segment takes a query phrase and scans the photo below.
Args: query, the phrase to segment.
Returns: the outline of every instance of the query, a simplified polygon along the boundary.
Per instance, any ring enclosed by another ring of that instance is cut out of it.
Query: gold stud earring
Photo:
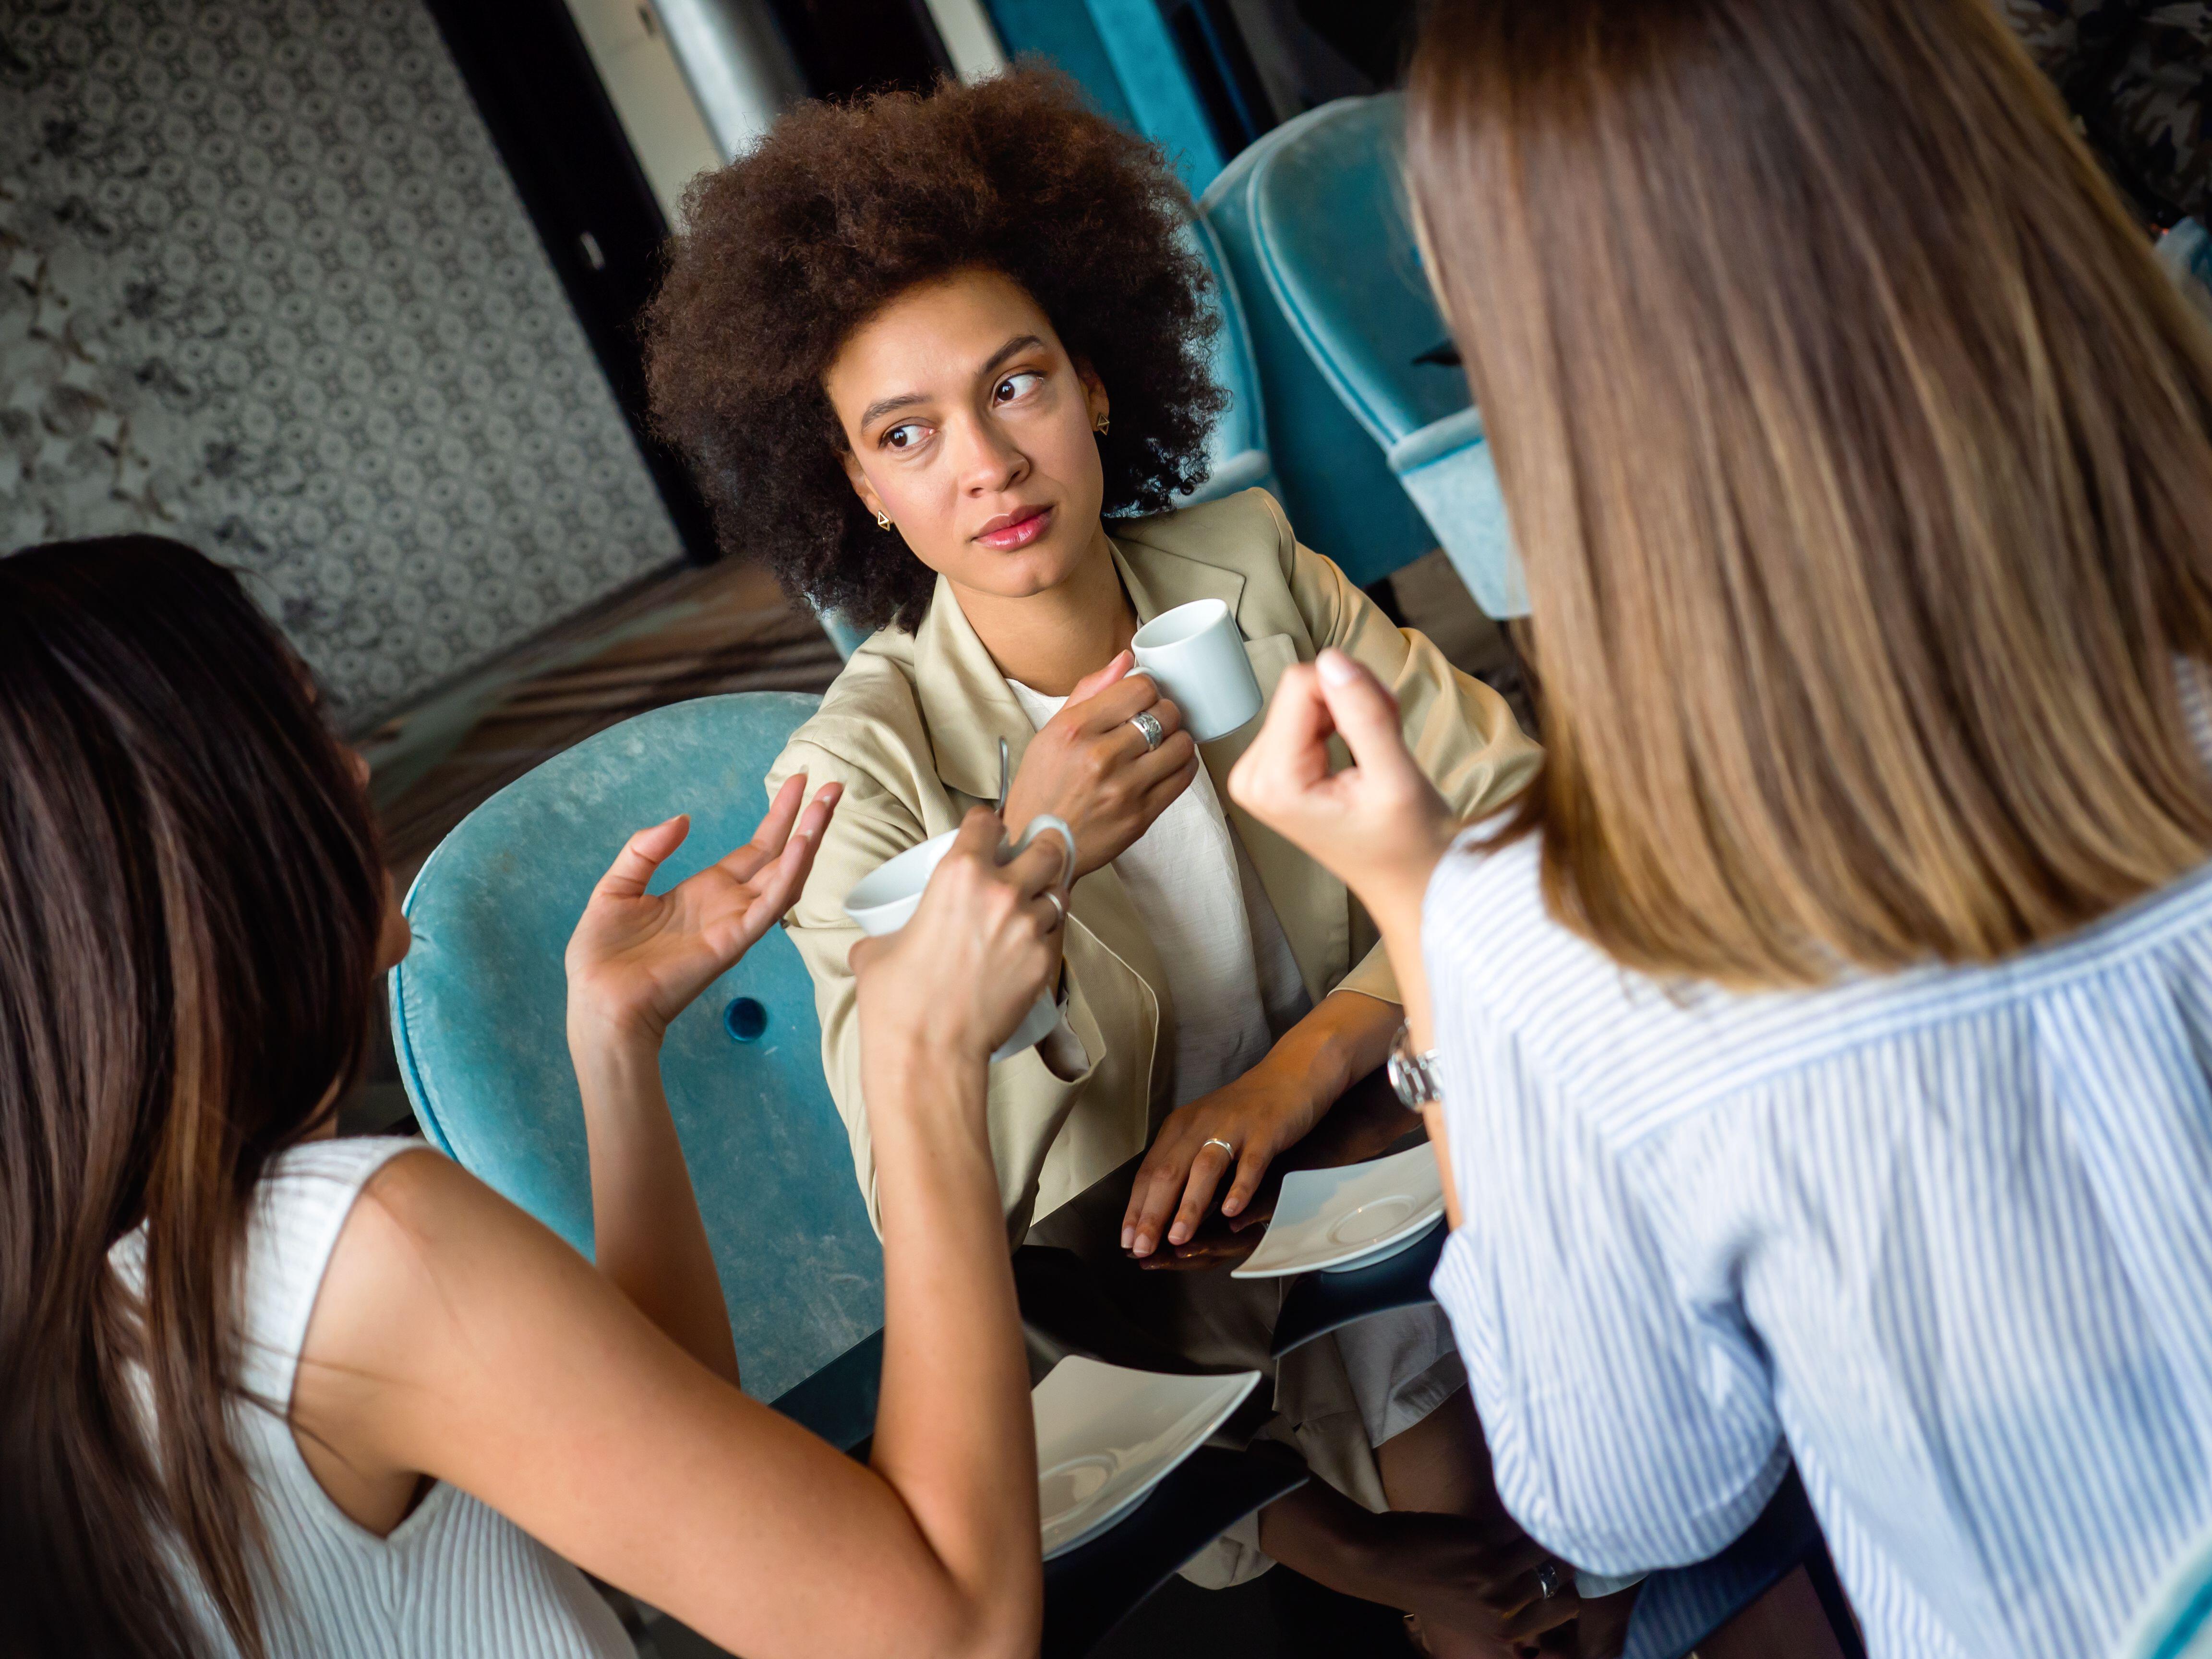
[[[892,521],[887,513],[879,510],[875,515],[877,524],[881,530],[888,531],[891,526]]]
[[[1095,423],[1094,431],[1099,435],[1103,436],[1108,434],[1109,428],[1109,416],[1101,416]]]

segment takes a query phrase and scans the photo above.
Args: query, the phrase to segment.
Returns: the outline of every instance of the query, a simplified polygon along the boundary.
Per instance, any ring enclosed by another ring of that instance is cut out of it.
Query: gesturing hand
[[[1134,659],[1126,651],[1074,687],[1063,708],[1031,738],[1007,798],[1006,823],[1022,827],[1038,813],[1057,816],[1073,826],[1078,843],[1077,878],[1100,868],[1127,849],[1194,779],[1200,762],[1175,703],[1164,698],[1150,677],[1128,672]],[[1139,713],[1150,713],[1165,733],[1157,750],[1149,749],[1144,734],[1130,722]]]
[[[826,785],[800,816],[806,781],[803,773],[787,781],[750,842],[662,895],[645,890],[654,872],[689,835],[689,817],[684,814],[634,834],[593,890],[566,951],[570,1039],[642,1037],[658,1042],[674,1018],[716,977],[738,961],[794,901],[808,874],[842,786]]]
[[[1228,785],[1232,799],[1343,880],[1381,924],[1409,913],[1416,920],[1429,878],[1456,829],[1449,805],[1420,769],[1403,739],[1395,698],[1366,668],[1333,648],[1322,652],[1315,665],[1294,665],[1281,678],[1261,731],[1231,771]],[[1352,755],[1352,766],[1333,775],[1327,742],[1340,734]]]

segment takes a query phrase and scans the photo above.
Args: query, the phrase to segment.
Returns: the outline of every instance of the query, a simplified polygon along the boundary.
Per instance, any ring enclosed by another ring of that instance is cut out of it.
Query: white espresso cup
[[[1198,744],[1207,742],[1239,729],[1261,712],[1264,700],[1240,632],[1227,605],[1218,599],[1206,599],[1174,607],[1138,629],[1132,642],[1137,671],[1147,674],[1181,712],[1183,726]]]
[[[931,838],[893,857],[865,877],[849,892],[843,907],[848,916],[870,937],[895,933],[914,917],[932,875],[960,833],[956,830]],[[993,1064],[1012,1058],[1032,1047],[1052,1031],[1060,1019],[1054,999],[1049,993],[1042,996],[1012,1036],[989,1058]],[[1030,821],[1019,842],[1009,850],[1002,848],[1004,859],[1019,855],[1042,832],[1056,831],[1064,840],[1071,864],[1074,842],[1072,829],[1062,818],[1041,813]]]

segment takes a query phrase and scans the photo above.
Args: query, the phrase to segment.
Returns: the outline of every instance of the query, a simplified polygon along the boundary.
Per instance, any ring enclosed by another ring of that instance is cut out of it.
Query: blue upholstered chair
[[[2111,1659],[2212,1659],[2212,1534],[2208,1534],[2185,1548],[2167,1570],[2163,1581],[2140,1608],[2128,1633],[2115,1650]]]
[[[564,945],[592,887],[633,830],[688,811],[693,831],[653,883],[662,891],[749,837],[767,803],[761,781],[791,732],[819,705],[816,696],[753,692],[671,705],[631,719],[551,759],[471,813],[426,862],[404,903],[416,945],[391,980],[392,1025],[403,1075],[424,1133],[464,1165],[588,1254],[592,1237],[586,1141],[565,1036]],[[846,1136],[825,1084],[811,982],[794,948],[775,928],[673,1024],[663,1051],[662,1073],[726,1294],[745,1389],[848,1450],[872,1433],[881,1364],[882,1256],[857,1191]],[[1213,1534],[1304,1480],[1304,1467],[1262,1448],[1240,1454],[1209,1448],[1176,1471],[1127,1521],[1048,1567],[1046,1659],[1077,1659]]]
[[[404,1079],[425,1135],[476,1174],[588,1254],[592,1228],[585,1124],[565,1039],[564,945],[592,886],[632,831],[685,811],[693,830],[654,883],[662,890],[749,838],[768,804],[761,781],[787,736],[818,704],[812,696],[756,693],[708,698],[649,711],[551,759],[477,808],[431,855],[405,901],[416,945],[391,979],[392,1024]],[[747,1392],[772,1401],[881,1328],[881,1252],[855,1186],[846,1134],[826,1087],[811,982],[782,930],[775,928],[673,1024],[665,1046],[662,1072],[720,1271]],[[849,1446],[872,1429],[873,1376],[856,1421],[809,1424]]]
[[[817,613],[824,630],[842,657],[848,659],[859,645],[868,637],[867,632],[848,621],[842,611],[823,609]]]
[[[1394,478],[1426,527],[1390,566],[1440,543],[1483,610],[1498,617],[1525,614],[1527,603],[1491,455],[1447,329],[1425,281],[1400,182],[1403,101],[1389,95],[1337,100],[1278,129],[1232,162],[1207,192],[1201,210],[1220,231],[1255,315],[1255,339],[1267,340],[1260,284],[1279,314],[1279,331],[1295,339],[1317,379],[1381,453],[1356,464],[1310,449],[1341,450],[1340,435],[1311,447],[1296,443],[1277,417],[1285,400],[1312,396],[1293,387],[1280,345],[1259,349],[1279,465],[1286,485],[1298,499],[1293,521],[1328,526],[1327,535],[1352,537],[1376,514],[1376,493],[1352,480],[1363,467]]]
[[[1216,383],[1229,394],[1230,403],[1209,436],[1209,472],[1206,479],[1182,500],[1186,505],[1209,501],[1255,486],[1280,494],[1269,449],[1264,401],[1244,307],[1222,246],[1212,227],[1201,220],[1188,227],[1189,239],[1206,260],[1216,282],[1212,301],[1222,324],[1212,347],[1212,372]]]
[[[1261,393],[1262,417],[1282,501],[1302,541],[1337,562],[1358,585],[1369,586],[1427,552],[1438,540],[1394,477],[1375,442],[1337,395],[1276,299],[1265,269],[1255,187],[1274,154],[1339,106],[1331,104],[1276,128],[1231,161],[1200,200],[1200,218],[1211,232],[1240,297]]]
[[[1009,56],[1044,56],[1074,77],[1100,112],[1160,144],[1180,179],[1195,195],[1221,168],[1224,149],[1169,13],[1175,9],[1154,0],[985,0],[988,11]]]

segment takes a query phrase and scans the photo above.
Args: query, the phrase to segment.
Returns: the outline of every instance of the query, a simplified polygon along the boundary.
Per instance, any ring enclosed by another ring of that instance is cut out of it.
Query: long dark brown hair
[[[205,1646],[175,1563],[194,1569],[240,1650],[264,1653],[258,1513],[225,1417],[240,1404],[238,1293],[248,1200],[268,1158],[318,1128],[366,1052],[384,884],[362,792],[319,717],[307,676],[234,577],[180,544],[131,537],[51,544],[0,559],[0,1653],[191,1656]],[[110,1247],[143,1224],[146,1241],[143,1303],[125,1295],[109,1267]],[[151,1414],[136,1409],[133,1376],[143,1377]]]
[[[2199,864],[2212,844],[2212,781],[2190,741],[2175,663],[2212,654],[2212,337],[2176,292],[1989,0],[1455,0],[1431,9],[1409,88],[1408,174],[1439,286],[1491,434],[1529,589],[1548,759],[1517,827],[1538,833],[1552,913],[1626,964],[1747,986],[1820,981],[1838,968],[1992,960],[2071,931]]]

